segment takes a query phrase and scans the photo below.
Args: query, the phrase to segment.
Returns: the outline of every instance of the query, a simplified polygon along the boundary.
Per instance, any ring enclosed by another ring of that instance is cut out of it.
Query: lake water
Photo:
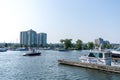
[[[88,52],[86,51],[67,51],[63,52],[48,50],[42,50],[41,53],[42,53],[41,56],[27,57],[29,56],[22,56],[23,52],[18,51],[14,51],[0,52],[0,80],[120,80],[120,74],[108,72],[95,70],[91,69],[84,68],[71,66],[63,65],[58,64],[57,60],[60,59],[65,59],[74,60],[78,61],[78,58],[79,56],[84,54]]]

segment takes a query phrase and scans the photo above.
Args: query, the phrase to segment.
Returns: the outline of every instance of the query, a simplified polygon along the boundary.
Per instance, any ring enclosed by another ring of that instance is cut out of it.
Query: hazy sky
[[[60,41],[60,39],[70,38],[73,39],[73,42],[77,40],[77,39],[81,39],[83,42],[94,41],[95,38],[97,38],[101,37],[106,40],[108,40],[112,43],[120,43],[120,0],[0,0],[0,42],[19,42],[19,39],[20,31],[25,31],[31,29],[32,29],[39,33],[42,32],[43,32],[47,33],[48,37],[48,43],[55,43]]]

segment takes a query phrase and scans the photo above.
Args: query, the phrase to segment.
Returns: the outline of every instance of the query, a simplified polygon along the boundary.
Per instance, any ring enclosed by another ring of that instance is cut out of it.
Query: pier
[[[69,65],[74,66],[87,68],[99,70],[111,72],[118,73],[120,73],[120,67],[113,66],[103,65],[90,63],[86,63],[74,61],[62,60],[58,60],[59,64]]]

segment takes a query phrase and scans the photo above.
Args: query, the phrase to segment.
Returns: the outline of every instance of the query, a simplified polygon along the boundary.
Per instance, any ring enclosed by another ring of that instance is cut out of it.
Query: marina
[[[29,57],[20,56],[24,53],[26,53],[26,51],[14,51],[0,52],[0,80],[119,80],[120,78],[120,73],[112,73],[110,72],[97,70],[80,67],[72,66],[62,65],[58,64],[58,60],[64,60],[62,59],[74,61],[77,62],[79,62],[79,58],[78,57],[83,55],[84,54],[88,53],[90,51],[84,50],[80,51],[74,50],[62,52],[53,50],[40,50],[41,54],[42,52],[41,56]]]
[[[1,0],[0,3],[0,34],[1,37],[0,42],[0,80],[120,80],[120,37],[116,36],[120,33],[120,9],[119,11],[120,5],[120,0]]]

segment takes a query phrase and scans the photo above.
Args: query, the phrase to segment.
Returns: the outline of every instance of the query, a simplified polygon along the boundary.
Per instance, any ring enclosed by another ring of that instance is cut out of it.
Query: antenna
[[[102,44],[100,44],[99,49],[100,52],[102,49]]]

